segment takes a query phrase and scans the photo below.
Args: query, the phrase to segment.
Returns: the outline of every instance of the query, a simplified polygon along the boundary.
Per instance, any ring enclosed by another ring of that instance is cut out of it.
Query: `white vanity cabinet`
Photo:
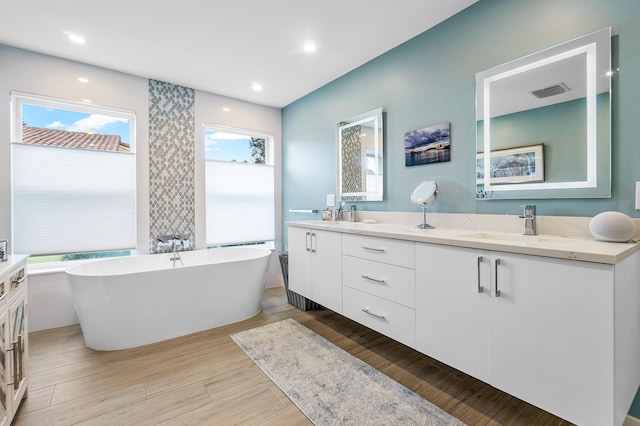
[[[625,333],[633,328],[633,318],[624,318],[624,306],[619,306],[620,299],[634,298],[637,304],[637,283],[633,276],[638,273],[636,257],[626,259],[616,265],[610,265],[418,243],[416,247],[416,293],[417,349],[534,405],[580,425],[605,425],[622,424],[629,402],[621,400],[628,390],[621,391],[625,385],[620,362],[630,363],[624,358],[634,351],[625,351],[626,337],[616,336],[616,326]]]
[[[7,333],[8,329],[8,310],[6,301],[8,293],[3,289],[9,289],[8,277],[0,273],[0,288],[3,294],[0,300],[0,354],[2,354],[0,357],[0,426],[10,425],[12,416],[9,416],[9,402],[8,393],[9,373],[7,353],[9,337]]]
[[[8,325],[9,327],[7,335],[10,339],[6,344],[6,361],[10,367],[8,378],[9,379],[7,396],[9,397],[12,410],[14,415],[18,408],[20,403],[25,396],[28,383],[27,378],[28,341],[27,324],[27,294],[25,285],[25,290],[18,292],[12,300],[11,304],[8,308]]]
[[[491,298],[488,273],[488,262],[484,261],[488,254],[482,251],[464,248],[422,244],[416,243],[416,297],[418,304],[416,311],[416,349],[481,380],[490,382],[490,306]]]
[[[417,231],[402,225],[318,224],[304,228],[300,223],[289,227],[289,269],[291,289],[364,325],[555,415],[582,426],[621,426],[640,384],[640,244],[607,243],[586,239],[536,237],[529,242],[516,238],[501,238],[499,234],[452,230]]]
[[[288,233],[289,263],[288,267],[289,289],[321,305],[338,313],[342,313],[341,250],[341,233],[295,227],[289,227]]]
[[[413,242],[356,235],[343,234],[342,239],[342,265],[343,303],[344,315],[395,340],[410,346],[415,345],[415,262]]]
[[[0,264],[3,269],[0,273],[0,347],[1,351],[0,360],[0,426],[10,425],[17,411],[22,400],[26,395],[28,383],[28,328],[27,321],[28,279],[26,273],[26,262],[27,256],[10,256],[8,262]]]

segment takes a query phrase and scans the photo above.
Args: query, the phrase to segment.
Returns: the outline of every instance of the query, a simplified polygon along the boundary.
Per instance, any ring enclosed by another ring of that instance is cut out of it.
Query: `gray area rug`
[[[315,425],[460,425],[464,424],[402,385],[308,329],[292,319],[288,319],[231,335],[231,337],[266,374]]]

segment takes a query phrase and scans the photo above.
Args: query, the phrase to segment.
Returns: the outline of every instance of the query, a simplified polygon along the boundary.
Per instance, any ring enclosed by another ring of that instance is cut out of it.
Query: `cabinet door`
[[[13,413],[17,410],[26,390],[27,384],[27,364],[28,344],[27,321],[27,295],[26,291],[22,291],[9,308],[9,326],[8,335],[10,336],[9,347],[9,360],[8,364],[12,367],[9,370],[9,386],[8,394],[11,395],[11,405]]]
[[[311,268],[311,231],[307,229],[296,227],[289,227],[288,232],[288,279],[289,289],[294,292],[312,300],[312,284],[311,279],[312,275]]]
[[[580,425],[603,425],[612,423],[613,401],[613,326],[613,266],[593,263],[500,253],[494,253],[493,279],[499,292],[491,302],[491,384],[513,395]]]
[[[11,356],[11,352],[7,352],[9,344],[8,341],[8,315],[6,307],[5,305],[0,311],[0,425],[4,426],[9,424],[10,415],[8,415],[10,410],[8,398],[8,388],[7,384],[9,379],[9,373],[7,353]]]
[[[341,260],[342,256],[341,247],[341,234],[336,232],[312,230],[311,266],[312,276],[312,299],[321,305],[338,313],[342,313],[342,275]]]
[[[471,249],[424,244],[416,244],[416,349],[430,356],[484,381],[489,381],[490,353],[490,325],[489,252]]]

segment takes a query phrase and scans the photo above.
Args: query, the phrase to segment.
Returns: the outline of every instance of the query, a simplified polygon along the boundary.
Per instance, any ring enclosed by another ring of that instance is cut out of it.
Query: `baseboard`
[[[623,426],[640,426],[640,419],[633,417],[628,415],[626,418],[624,424],[623,422]]]

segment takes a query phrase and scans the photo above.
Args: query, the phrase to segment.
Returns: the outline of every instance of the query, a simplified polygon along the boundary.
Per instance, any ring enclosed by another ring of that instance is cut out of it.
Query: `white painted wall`
[[[141,252],[146,252],[149,246],[148,131],[148,79],[85,64],[0,45],[0,239],[11,239],[10,156],[10,94],[12,90],[78,101],[89,98],[93,104],[128,109],[136,112],[136,136],[138,201],[137,242]],[[280,270],[276,253],[281,247],[281,111],[276,108],[261,106],[196,90],[196,241],[203,247],[205,239],[205,218],[203,146],[204,140],[202,129],[203,122],[242,128],[273,134],[275,143],[276,181],[276,250],[272,258],[266,286],[281,285]],[[70,292],[63,272],[34,275],[30,276],[30,329],[34,331],[78,323],[72,306]],[[81,83],[76,79],[81,76],[89,79],[89,83]],[[221,110],[223,105],[231,109],[228,113]]]
[[[148,221],[149,215],[148,190],[148,83],[146,79],[97,67],[0,45],[0,239],[7,239],[11,242],[10,165],[11,154],[10,141],[10,94],[12,90],[82,102],[85,98],[91,100],[92,104],[132,110],[136,112],[136,133],[138,204],[137,211],[138,247],[148,248]],[[90,82],[82,83],[76,79],[81,76],[87,78]]]

